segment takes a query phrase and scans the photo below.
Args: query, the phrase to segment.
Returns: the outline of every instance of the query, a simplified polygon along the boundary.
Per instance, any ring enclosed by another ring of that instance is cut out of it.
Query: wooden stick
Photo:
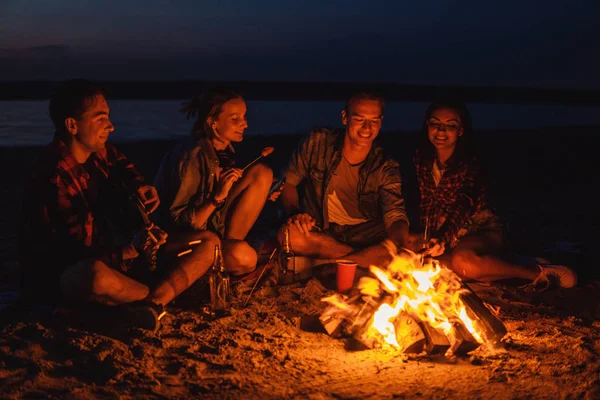
[[[268,260],[256,281],[249,294],[244,304],[244,306],[246,306],[256,287],[258,283],[262,277],[267,268],[277,249],[276,247],[271,254]]]
[[[198,240],[191,241],[187,244],[190,245],[194,245],[199,244],[203,241],[200,239]]]
[[[242,171],[244,171],[253,164],[262,158],[267,156],[271,154],[274,150],[274,147],[265,147],[262,152],[261,155],[252,161],[243,168]]]

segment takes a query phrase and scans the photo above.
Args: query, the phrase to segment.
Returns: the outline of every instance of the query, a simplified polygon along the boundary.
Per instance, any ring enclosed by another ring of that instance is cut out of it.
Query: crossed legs
[[[152,288],[114,269],[97,259],[89,259],[79,262],[68,268],[62,273],[60,281],[61,291],[66,298],[88,301],[109,305],[117,305],[147,299],[157,304],[165,305],[189,287],[208,270],[212,263],[214,247],[219,241],[217,236],[207,231],[200,231],[181,235],[176,239],[166,243],[165,253],[169,254],[175,254],[190,247],[189,242],[196,240],[202,241],[192,248],[192,252],[181,257],[173,257],[173,266],[159,282]]]
[[[278,232],[279,243],[283,243],[284,230],[289,228],[290,242],[291,248],[294,254],[315,258],[331,260],[340,259],[346,259],[354,261],[360,266],[367,267],[370,265],[385,265],[391,261],[392,257],[388,249],[381,244],[377,244],[359,249],[357,249],[345,243],[341,242],[324,232],[312,231],[307,235],[300,232],[296,226],[292,224],[284,224]]]

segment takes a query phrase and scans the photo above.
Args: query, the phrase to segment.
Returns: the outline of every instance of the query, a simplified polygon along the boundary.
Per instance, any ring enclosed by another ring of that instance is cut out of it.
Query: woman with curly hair
[[[413,159],[420,193],[420,225],[426,241],[424,245],[463,278],[484,281],[518,278],[533,282],[528,287],[549,286],[552,280],[561,287],[569,288],[575,286],[577,281],[576,273],[564,266],[551,265],[544,259],[521,265],[514,262],[506,250],[503,225],[489,205],[485,182],[480,165],[474,153],[470,113],[463,103],[452,98],[442,98],[430,104],[426,111],[420,144]]]

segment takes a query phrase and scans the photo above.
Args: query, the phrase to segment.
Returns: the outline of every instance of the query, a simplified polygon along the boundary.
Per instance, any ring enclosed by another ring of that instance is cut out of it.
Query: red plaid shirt
[[[143,178],[125,156],[112,145],[107,144],[106,148],[91,155],[85,165],[78,163],[70,153],[64,142],[56,138],[41,153],[31,179],[25,190],[19,242],[19,253],[22,275],[22,286],[29,291],[56,285],[61,274],[67,267],[81,260],[92,257],[99,258],[115,268],[121,267],[121,246],[114,245],[112,236],[105,221],[98,217],[93,204],[98,198],[98,179],[105,179],[118,170],[119,176],[131,187],[136,188],[143,183]],[[58,287],[47,289],[56,291]],[[89,173],[94,173],[95,179]]]
[[[446,243],[452,245],[456,238],[459,230],[466,225],[467,221],[475,214],[488,206],[486,191],[481,181],[480,171],[476,158],[449,163],[444,172],[437,187],[434,183],[433,173],[433,161],[427,162],[418,150],[414,158],[414,160],[420,193],[420,221],[423,228],[428,225],[430,232],[430,237],[444,239]]]

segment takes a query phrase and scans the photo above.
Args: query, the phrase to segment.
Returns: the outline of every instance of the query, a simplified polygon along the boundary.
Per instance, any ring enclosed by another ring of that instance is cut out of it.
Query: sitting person
[[[511,260],[505,246],[503,232],[503,224],[490,208],[480,166],[473,152],[470,114],[462,102],[449,98],[432,103],[426,111],[420,144],[414,157],[414,166],[420,194],[419,204],[421,228],[427,237],[423,246],[431,252],[463,278],[485,281],[492,281],[510,278],[519,278],[547,286],[551,277],[562,287],[569,288],[575,286],[577,281],[576,274],[567,267],[533,262],[529,264],[520,265]]]
[[[267,199],[273,178],[273,171],[263,163],[255,163],[245,170],[238,168],[232,143],[242,142],[244,132],[248,125],[246,118],[246,103],[239,94],[226,88],[214,88],[202,97],[195,98],[182,109],[189,118],[197,114],[190,136],[183,138],[163,158],[154,182],[162,200],[161,206],[156,214],[156,221],[170,232],[192,232],[206,229],[217,234],[221,238],[225,268],[235,277],[241,277],[255,270],[257,263],[257,253],[245,239],[258,217]]]
[[[56,129],[53,141],[42,150],[31,180],[25,189],[19,244],[22,298],[30,303],[64,306],[80,304],[88,302],[114,306],[126,304],[127,318],[134,326],[155,330],[163,307],[205,273],[212,263],[213,250],[219,239],[207,231],[184,240],[202,240],[189,255],[168,261],[173,266],[166,270],[159,257],[159,270],[149,276],[147,265],[158,252],[168,258],[167,235],[159,227],[149,225],[134,235],[133,223],[127,227],[117,224],[122,217],[117,211],[128,207],[110,207],[120,201],[127,203],[116,196],[123,187],[140,201],[138,217],[155,210],[159,203],[156,188],[144,183],[143,177],[121,152],[106,142],[114,128],[109,118],[109,109],[104,89],[84,80],[72,80],[60,84],[49,103],[50,116]],[[172,249],[178,252],[180,246],[169,239]],[[137,276],[148,278],[145,282]]]
[[[286,184],[281,194],[283,206],[289,217],[279,232],[279,241],[283,241],[284,231],[288,229],[291,248],[294,254],[328,260],[349,259],[364,267],[389,263],[392,253],[406,247],[408,236],[408,221],[401,192],[401,179],[398,163],[384,155],[383,149],[374,143],[382,125],[384,104],[382,97],[369,93],[357,93],[349,98],[340,116],[345,129],[314,129],[296,148],[285,173]],[[302,183],[303,199],[299,198],[298,186]]]

